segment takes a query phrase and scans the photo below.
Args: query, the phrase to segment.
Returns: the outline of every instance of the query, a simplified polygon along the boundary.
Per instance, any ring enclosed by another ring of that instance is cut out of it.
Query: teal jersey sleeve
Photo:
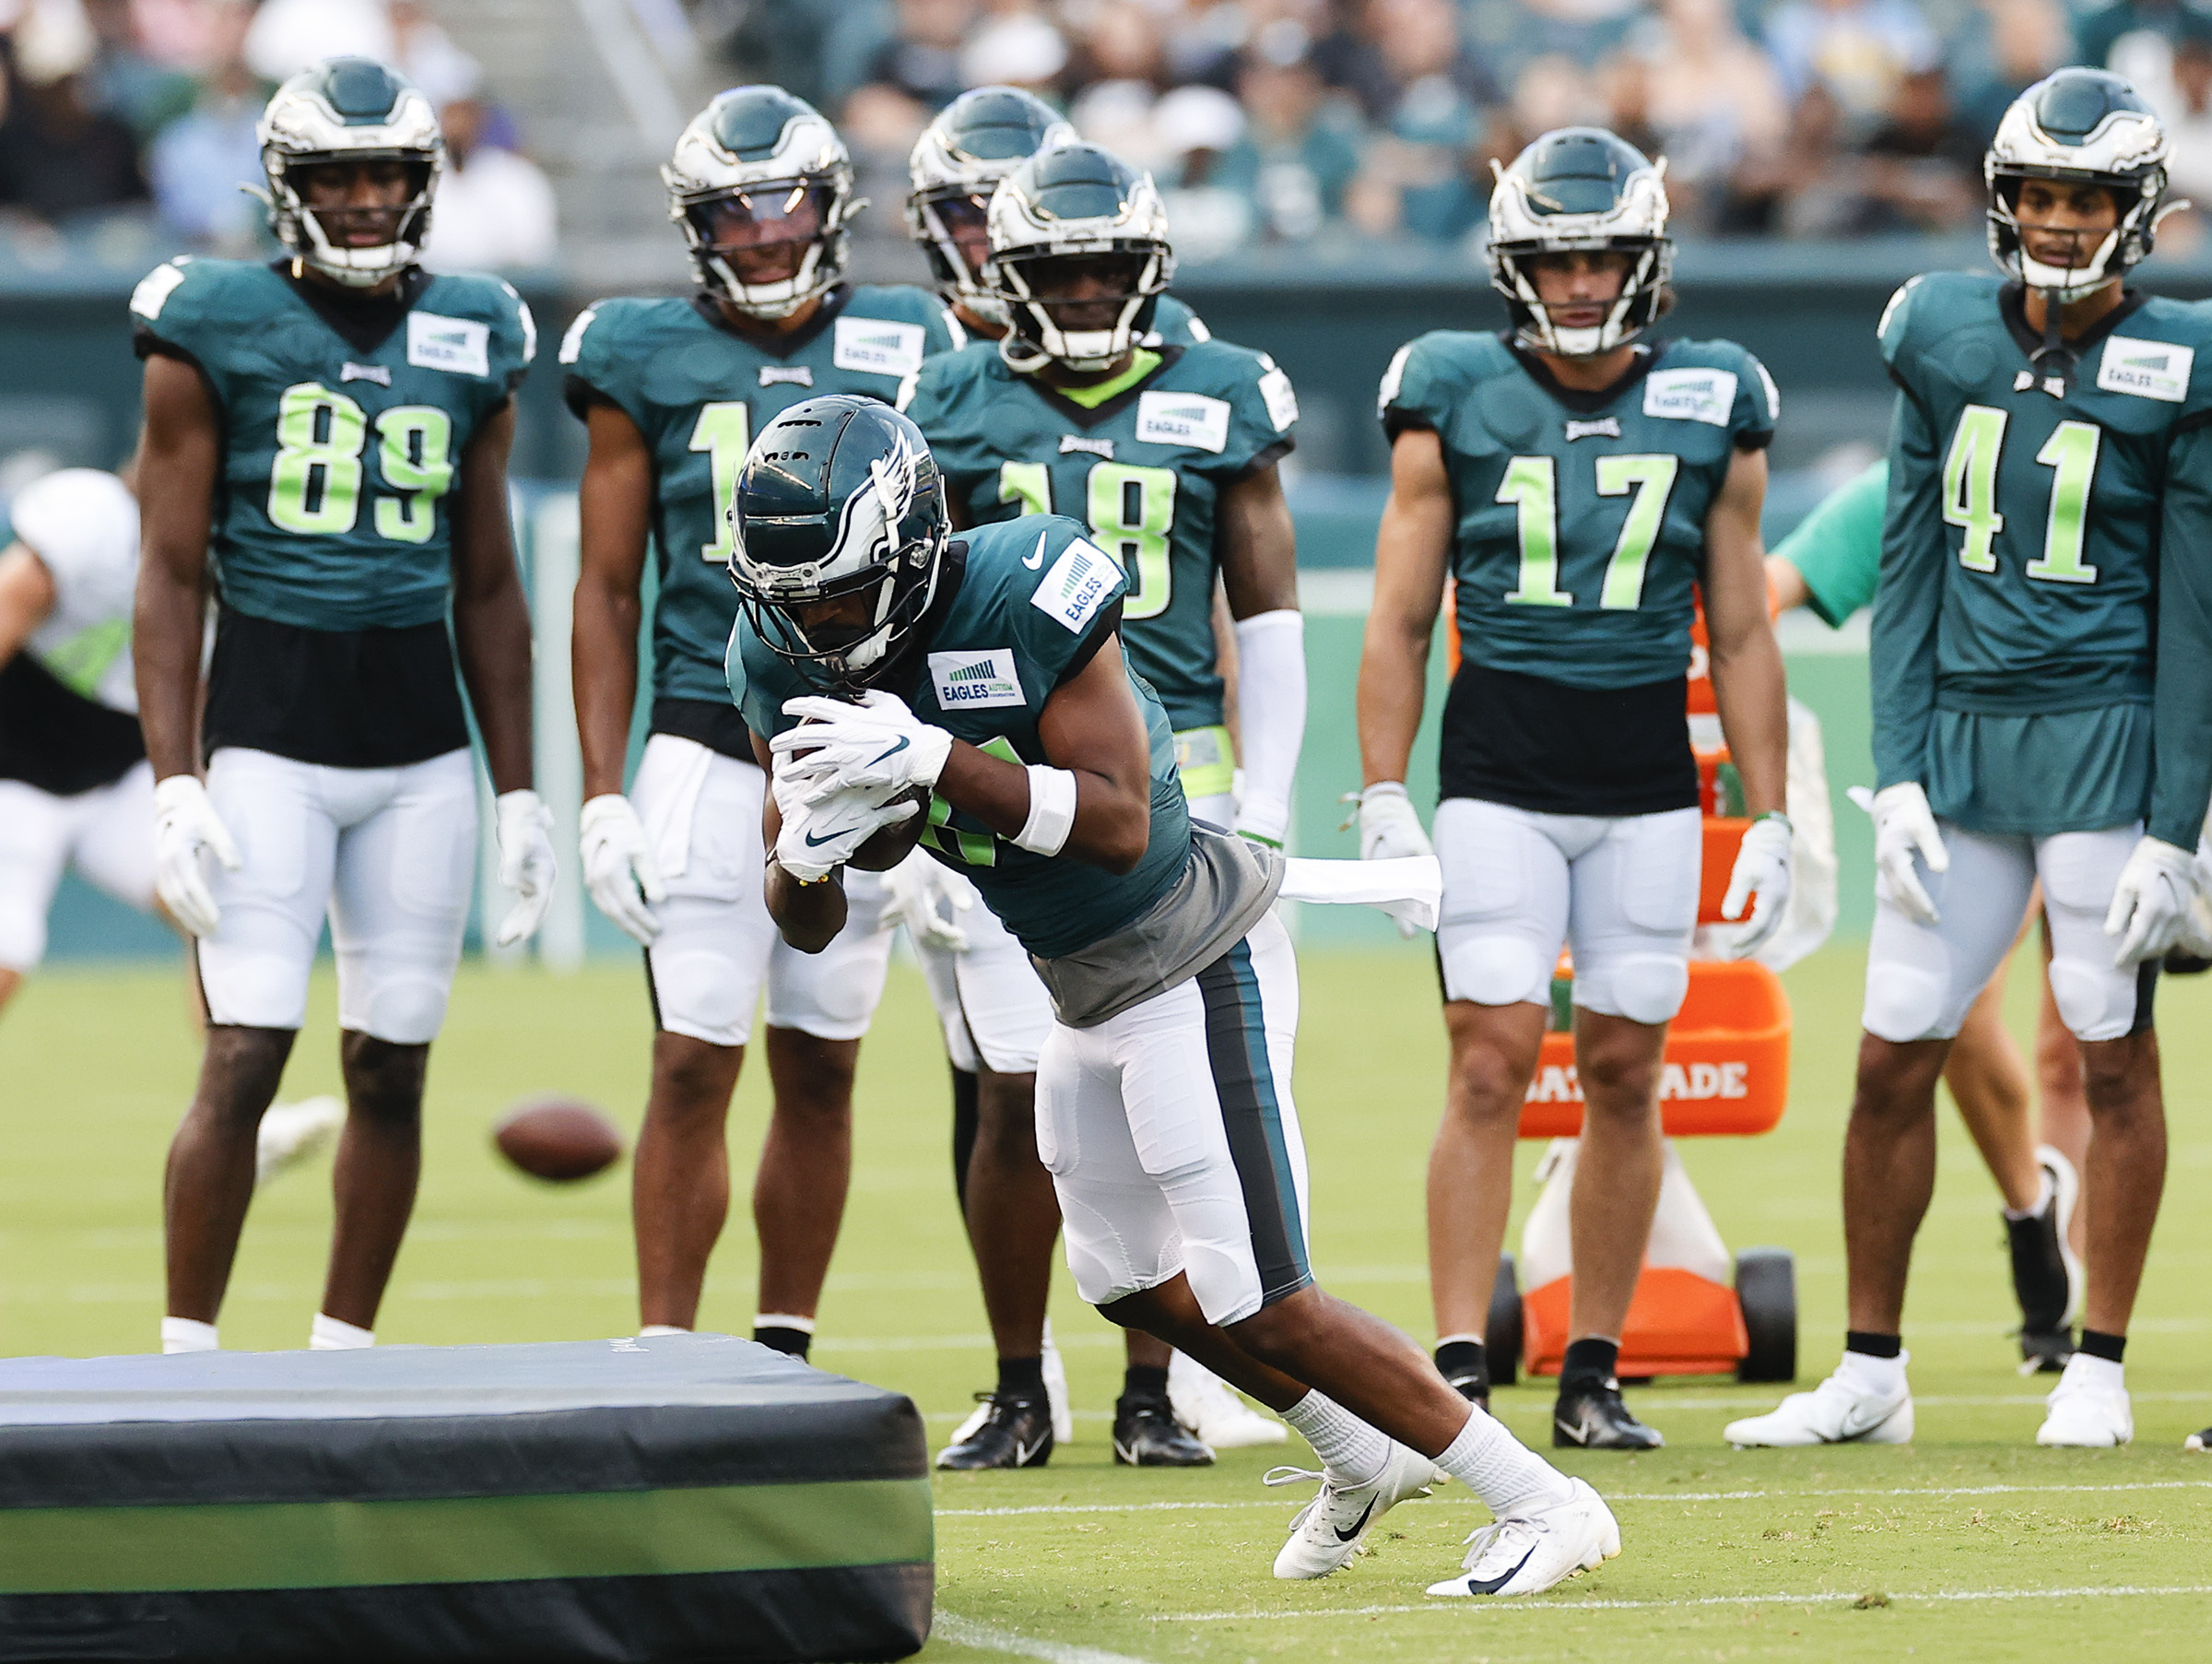
[[[645,366],[638,351],[656,302],[641,298],[597,299],[577,314],[561,340],[557,360],[566,375],[565,398],[579,419],[586,419],[588,404],[595,397],[619,407],[643,433],[649,431],[653,413],[640,383]]]
[[[1772,551],[1795,568],[1807,585],[1809,608],[1831,628],[1839,628],[1873,599],[1880,569],[1883,522],[1889,467],[1886,459],[1874,464],[1824,498]]]
[[[176,356],[195,365],[221,415],[223,453],[211,528],[211,561],[223,604],[272,622],[330,632],[418,626],[444,617],[452,582],[451,493],[460,482],[460,460],[483,424],[506,406],[535,350],[535,321],[512,289],[493,277],[407,273],[389,333],[374,339],[343,319],[342,297],[324,297],[272,264],[183,258],[159,267],[135,288],[130,305],[139,354]]]
[[[2151,835],[2185,849],[2194,848],[2212,797],[2212,410],[2206,410],[2180,432],[2171,450],[2165,489],[2154,699],[2154,775],[2147,830]]]
[[[1159,301],[1153,322],[1153,328],[1145,344],[1148,346],[1187,346],[1213,340],[1214,336],[1206,325],[1188,305],[1171,295],[1164,295]]]
[[[1428,429],[1442,433],[1450,425],[1462,398],[1476,378],[1469,373],[1481,360],[1493,357],[1494,337],[1460,332],[1434,331],[1399,348],[1386,370],[1378,394],[1378,415],[1390,440],[1407,429]]]

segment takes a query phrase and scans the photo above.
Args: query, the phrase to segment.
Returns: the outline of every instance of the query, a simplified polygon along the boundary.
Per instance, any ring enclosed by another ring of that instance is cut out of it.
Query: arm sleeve
[[[1947,545],[1941,518],[1936,439],[1925,411],[1913,395],[1900,391],[1893,419],[1877,588],[1874,596],[1870,644],[1873,720],[1872,743],[1878,788],[1923,780],[1928,733],[1934,708],[1937,637]]]
[[[1810,609],[1831,628],[1839,628],[1873,599],[1880,567],[1888,466],[1879,461],[1829,495],[1773,550],[1796,568],[1807,585]]]
[[[1738,373],[1736,395],[1730,419],[1731,435],[1736,451],[1762,450],[1772,442],[1779,419],[1780,392],[1761,361],[1748,352],[1742,353],[1743,365]]]
[[[1239,660],[1237,696],[1243,781],[1235,830],[1280,844],[1288,826],[1293,782],[1303,737],[1307,708],[1307,684],[1302,615],[1293,608],[1257,614],[1235,624]]]
[[[2187,850],[2195,848],[2212,793],[2212,425],[2198,425],[2180,434],[2170,454],[2164,498],[2158,620],[2159,642],[2154,698],[2154,775],[2148,834]]]

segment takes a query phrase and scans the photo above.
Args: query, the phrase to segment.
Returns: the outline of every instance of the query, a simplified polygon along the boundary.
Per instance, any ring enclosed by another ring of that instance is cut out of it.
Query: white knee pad
[[[306,1010],[308,970],[313,944],[302,954],[287,951],[281,947],[260,948],[210,939],[202,939],[197,946],[199,978],[211,1025],[298,1030],[303,1026]]]
[[[1891,962],[1870,966],[1862,1017],[1862,1027],[1876,1037],[1894,1044],[1955,1036],[1959,1024],[1953,1021],[1946,1030],[1946,1018],[1953,1002],[1948,979],[1913,966]]]
[[[388,1044],[406,1045],[428,1044],[437,1037],[446,1011],[450,985],[448,978],[432,972],[385,972],[361,997],[359,1009],[344,1016],[342,1025]]]
[[[2124,968],[2055,956],[2049,966],[2049,980],[2055,1005],[2065,1028],[2084,1043],[2124,1038],[2137,1027],[2139,997],[2145,980],[2136,967]]]
[[[1524,1002],[1544,1003],[1548,997],[1551,972],[1557,957],[1545,955],[1533,941],[1518,936],[1489,932],[1462,932],[1448,926],[1439,944],[1446,999],[1463,999],[1495,1008]]]
[[[1591,1010],[1651,1026],[1670,1021],[1679,1011],[1688,985],[1688,968],[1686,959],[1676,953],[1633,952],[1608,957],[1593,974],[1577,967],[1574,989],[1574,1004]]]

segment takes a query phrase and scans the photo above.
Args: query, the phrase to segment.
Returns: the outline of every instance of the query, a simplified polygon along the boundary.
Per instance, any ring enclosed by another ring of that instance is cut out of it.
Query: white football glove
[[[1362,860],[1392,859],[1411,856],[1434,856],[1433,847],[1402,782],[1378,782],[1344,799],[1358,805],[1355,811]],[[1418,925],[1401,917],[1396,922],[1400,937],[1409,939],[1418,933]]]
[[[786,873],[802,883],[814,883],[846,863],[877,831],[905,820],[919,811],[919,806],[902,795],[888,799],[877,788],[840,787],[818,797],[821,778],[806,772],[786,752],[777,756],[771,784],[782,820],[773,856]]]
[[[580,854],[584,881],[594,902],[605,915],[642,946],[650,947],[662,927],[652,908],[665,900],[667,892],[641,821],[628,797],[618,793],[595,797],[583,803],[580,820]]]
[[[2190,920],[2191,905],[2198,894],[2194,853],[2147,835],[2137,842],[2120,875],[2104,926],[2107,935],[2122,938],[2113,962],[2120,968],[2163,956],[2180,938]]]
[[[934,788],[947,759],[954,737],[947,730],[921,722],[897,696],[872,689],[856,702],[818,696],[798,697],[784,702],[783,712],[802,722],[770,740],[781,773],[787,758],[794,773],[810,779],[807,800],[818,803],[841,788],[860,788],[885,799],[917,786]]]
[[[173,920],[195,937],[205,937],[216,930],[220,915],[208,886],[201,856],[209,854],[228,870],[238,870],[241,858],[234,840],[214,809],[201,781],[193,774],[173,774],[155,785],[156,891]]]
[[[963,954],[970,947],[969,936],[957,921],[957,915],[973,907],[978,898],[974,886],[919,848],[884,875],[890,900],[881,915],[885,926],[904,923],[916,946]]]
[[[500,855],[500,884],[517,893],[517,900],[500,925],[494,940],[497,946],[506,948],[526,939],[536,932],[550,903],[558,863],[551,839],[552,815],[533,789],[523,788],[500,795],[495,800],[497,840]]]
[[[2196,959],[2212,960],[2212,832],[2200,836],[2194,865],[2196,893],[2190,905],[2188,919],[2183,927],[2177,945]]]
[[[1908,781],[1869,794],[1864,787],[1851,787],[1850,798],[1871,814],[1875,823],[1877,867],[1891,900],[1917,923],[1932,926],[1939,922],[1939,913],[1914,867],[1915,855],[1932,873],[1947,872],[1950,858],[1921,785]]]
[[[1755,820],[1742,839],[1722,909],[1723,919],[1733,921],[1750,912],[1745,928],[1736,935],[1730,953],[1735,959],[1749,958],[1779,929],[1786,911],[1793,880],[1792,852],[1793,826],[1784,814],[1771,813]]]

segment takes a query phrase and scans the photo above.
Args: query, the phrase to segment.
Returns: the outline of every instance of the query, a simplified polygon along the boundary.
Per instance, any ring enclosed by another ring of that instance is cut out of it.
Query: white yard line
[[[1096,1647],[1033,1638],[939,1610],[935,1613],[932,1636],[972,1648],[1056,1664],[1147,1664],[1146,1660]]]
[[[1371,1605],[1354,1608],[1266,1611],[1235,1611],[1155,1615],[1153,1623],[1271,1622],[1320,1618],[1347,1618],[1478,1610],[1488,1613],[1520,1612],[1564,1615],[1599,1611],[1640,1611],[1749,1606],[1819,1607],[1853,1601],[1861,1597],[1848,1591],[1793,1592],[1657,1599],[1433,1599],[1422,1604]],[[2049,1588],[1917,1591],[1886,1591],[1887,1601],[1943,1603],[2163,1596],[2212,1596],[2212,1585],[2178,1586],[2104,1586]]]
[[[1856,1497],[1949,1499],[1999,1494],[2098,1494],[2212,1489],[2212,1479],[2100,1484],[1938,1486],[1638,1493],[1607,1493],[1607,1503],[1720,1502]],[[1259,1508],[1288,1508],[1293,1498],[1221,1502],[1166,1501],[1138,1504],[1060,1505],[936,1509],[936,1518],[989,1517],[1030,1515],[1137,1514],[1168,1511],[1210,1511]]]

